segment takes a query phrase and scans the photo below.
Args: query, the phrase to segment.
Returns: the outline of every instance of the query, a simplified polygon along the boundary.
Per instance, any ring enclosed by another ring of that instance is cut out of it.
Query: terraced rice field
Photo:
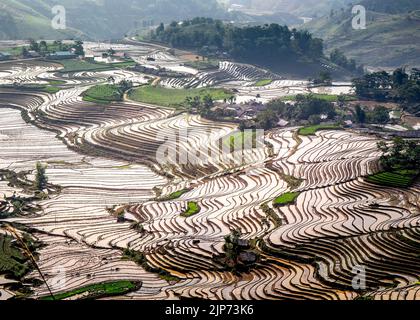
[[[255,299],[281,300],[285,299],[350,300],[359,298],[412,300],[420,298],[419,278],[420,274],[420,185],[417,179],[410,187],[380,186],[365,178],[379,173],[377,138],[340,130],[315,130],[308,135],[299,135],[299,128],[275,129],[265,133],[266,145],[257,149],[245,150],[239,160],[230,153],[222,161],[201,150],[216,151],[230,137],[236,134],[237,124],[217,123],[160,106],[130,101],[101,104],[83,101],[80,94],[96,84],[103,83],[111,73],[121,79],[136,79],[141,83],[147,76],[133,71],[123,70],[59,73],[56,64],[30,62],[31,67],[1,65],[0,79],[11,82],[16,77],[28,82],[40,82],[44,79],[62,81],[62,90],[55,94],[0,88],[0,168],[27,173],[32,180],[36,162],[46,163],[49,182],[62,187],[61,192],[36,202],[43,209],[28,216],[19,215],[5,220],[32,227],[35,237],[46,245],[39,250],[39,265],[55,296],[67,299],[82,299],[93,292],[106,299],[164,299],[201,298],[218,300]],[[238,230],[259,258],[247,272],[234,272],[223,263],[225,238],[234,230]],[[257,68],[222,62],[220,68],[225,75],[221,82],[231,87],[234,81],[254,83],[262,79],[273,79],[266,87],[275,88],[282,80]],[[135,60],[166,68],[179,66],[179,60],[157,47],[121,45]],[[181,155],[194,155],[194,163],[160,162],[156,155],[163,144],[169,160],[176,160]],[[361,266],[366,270],[366,288],[359,290],[352,285],[354,270]],[[23,191],[0,180],[0,193],[22,195]],[[49,296],[46,284],[34,287],[32,298],[45,299]],[[306,91],[304,82],[290,82],[287,91]],[[141,261],[132,261],[123,253],[127,250],[138,253]],[[91,43],[86,48],[95,51],[108,50],[104,46]],[[187,139],[178,139],[178,131],[188,132]],[[35,271],[26,277],[40,277]],[[276,199],[284,205],[275,206]]]

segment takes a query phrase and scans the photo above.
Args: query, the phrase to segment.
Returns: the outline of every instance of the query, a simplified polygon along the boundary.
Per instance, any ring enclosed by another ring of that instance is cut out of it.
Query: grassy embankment
[[[124,62],[108,64],[104,63],[99,63],[80,60],[74,59],[68,60],[58,60],[52,61],[62,65],[64,69],[62,69],[57,72],[64,73],[72,72],[93,71],[104,71],[135,66],[136,64],[134,61],[130,60]]]
[[[184,189],[176,191],[165,197],[159,198],[158,201],[167,201],[174,200],[179,198],[184,194],[190,191],[192,189],[185,188],[187,189]]]
[[[272,83],[274,81],[270,79],[263,79],[258,81],[254,84],[254,85],[258,87],[261,87],[266,86]]]
[[[4,85],[0,85],[1,88],[5,88],[18,89],[30,91],[39,91],[54,94],[58,92],[62,89],[60,86],[66,83],[64,81],[56,80],[45,80],[49,82],[47,83],[49,84],[24,84],[14,85],[8,84]]]
[[[184,66],[189,67],[200,70],[207,70],[218,69],[219,67],[219,62],[218,60],[210,59],[209,60],[202,61],[204,60],[189,61],[184,63]]]
[[[202,89],[172,89],[156,86],[146,85],[130,91],[129,98],[135,101],[168,107],[183,108],[187,97],[192,97],[199,96],[202,98],[207,95],[211,96],[213,100],[221,100],[230,98],[233,94],[228,91],[223,89],[210,88]]]
[[[328,125],[319,124],[321,125],[315,125],[306,127],[299,129],[298,134],[301,135],[306,136],[315,135],[316,132],[322,130],[337,130],[342,129],[342,127],[338,125],[334,124]]]
[[[40,300],[61,300],[72,297],[78,295],[87,295],[83,298],[94,299],[125,294],[140,288],[140,284],[138,282],[123,280],[122,281],[118,281],[106,283],[95,284],[76,289],[71,291],[59,294],[54,295],[54,299],[50,296],[45,297]]]
[[[90,88],[82,94],[83,96],[83,100],[85,101],[102,104],[107,104],[112,102],[121,101],[123,100],[123,93],[117,85],[106,84],[104,85],[98,85]]]

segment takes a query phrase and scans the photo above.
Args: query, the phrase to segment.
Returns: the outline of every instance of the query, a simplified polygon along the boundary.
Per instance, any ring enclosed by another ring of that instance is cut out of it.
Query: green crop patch
[[[255,84],[255,86],[261,87],[266,86],[272,83],[274,81],[270,79],[264,79],[257,81]]]
[[[85,101],[97,103],[109,103],[117,101],[122,101],[123,94],[119,87],[116,85],[105,84],[107,85],[98,85],[93,87],[89,89],[83,93],[83,100]]]
[[[122,281],[118,281],[106,283],[95,284],[80,288],[67,292],[54,295],[54,297],[48,296],[41,299],[42,300],[61,300],[69,298],[78,295],[83,295],[83,298],[88,299],[95,299],[112,296],[121,295],[128,293],[140,288],[140,283],[138,282],[124,280]]]
[[[71,60],[67,60],[53,61],[62,65],[63,69],[59,70],[60,73],[78,72],[87,71],[103,71],[116,69],[121,68],[125,68],[137,65],[135,62],[131,60],[122,62],[108,64],[104,63],[99,63],[80,60],[72,59]]]
[[[369,176],[366,179],[368,182],[380,185],[391,187],[402,188],[406,188],[410,186],[419,175],[419,171],[413,170],[398,170],[400,171],[387,172],[383,172]]]
[[[199,213],[201,210],[200,206],[195,202],[188,202],[186,211],[185,211],[180,215],[183,217],[190,217],[194,215]]]
[[[278,207],[279,206],[283,206],[295,203],[295,202],[297,198],[300,194],[300,192],[289,192],[284,194],[283,194],[275,199],[273,202],[274,206]]]
[[[157,86],[146,85],[130,91],[129,98],[135,101],[157,105],[168,107],[183,107],[187,98],[198,96],[203,99],[207,94],[211,96],[213,100],[222,100],[227,99],[233,95],[229,91],[222,89],[209,88],[203,89],[170,89]]]
[[[319,125],[310,126],[299,129],[298,133],[301,135],[306,136],[315,135],[316,132],[323,130],[337,130],[341,129],[341,126],[332,124],[333,125],[321,125],[323,124]]]

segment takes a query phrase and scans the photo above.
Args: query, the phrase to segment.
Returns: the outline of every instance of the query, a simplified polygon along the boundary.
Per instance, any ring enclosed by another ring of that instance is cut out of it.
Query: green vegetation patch
[[[55,295],[54,294],[54,298],[50,296],[42,298],[41,300],[61,300],[75,296],[75,295],[86,294],[86,297],[82,297],[85,299],[95,299],[109,296],[122,295],[131,292],[140,288],[141,284],[138,282],[124,280],[120,281],[105,283],[95,284],[80,288],[67,292]]]
[[[117,101],[122,101],[123,95],[122,91],[120,90],[119,86],[115,85],[105,84],[107,85],[99,85],[92,87],[83,93],[83,100],[96,103],[109,103]]]
[[[179,190],[175,192],[174,192],[167,196],[160,199],[160,201],[165,201],[174,200],[179,198],[184,194],[190,191],[192,189],[184,188],[186,189]]]
[[[0,274],[8,275],[18,280],[24,277],[28,273],[32,270],[33,266],[31,262],[27,256],[23,251],[16,239],[8,235],[0,234]],[[40,247],[41,243],[33,241],[28,234],[24,233],[22,239],[22,240],[31,252],[35,255],[36,249]]]
[[[125,249],[124,252],[123,258],[128,259],[135,262],[137,264],[141,266],[145,270],[149,272],[153,272],[158,274],[160,278],[169,282],[177,282],[181,280],[177,277],[173,276],[170,273],[163,269],[157,268],[152,268],[147,262],[147,258],[145,254],[141,252],[133,250],[127,249]]]
[[[85,71],[102,71],[111,70],[119,68],[125,68],[137,65],[135,62],[131,60],[123,62],[116,63],[110,64],[102,63],[98,63],[80,60],[72,59],[68,60],[63,60],[53,61],[56,63],[63,65],[63,69],[59,70],[60,73],[78,72]]]
[[[261,208],[270,220],[271,219],[277,228],[281,226],[282,225],[282,221],[280,217],[276,214],[274,210],[267,205],[267,203],[261,205]]]
[[[194,215],[199,213],[201,210],[200,205],[199,207],[198,203],[194,202],[190,201],[192,202],[188,202],[187,206],[187,210],[180,215],[183,217],[190,217]]]
[[[365,181],[376,184],[390,187],[401,188],[406,188],[410,186],[418,176],[420,172],[417,170],[397,170],[399,171],[387,172],[383,172],[373,175],[367,177]]]
[[[261,87],[266,86],[272,83],[274,81],[270,79],[264,79],[257,81],[255,84],[255,86]]]
[[[328,102],[339,102],[340,100],[344,102],[355,101],[357,100],[357,97],[349,95],[339,95],[323,94],[309,93],[311,94],[306,94],[311,96],[314,98],[322,100]],[[297,95],[287,95],[289,96],[284,96],[279,98],[279,100],[284,101],[296,101],[296,99]]]
[[[288,205],[294,203],[297,198],[300,194],[300,192],[289,192],[284,194],[283,194],[275,199],[273,203],[276,206],[283,206]]]
[[[8,53],[13,56],[20,56],[22,53],[24,48],[28,49],[28,46],[16,46],[18,47],[14,47],[4,48],[0,49],[0,51]]]
[[[195,61],[191,61],[184,63],[184,66],[194,68],[200,70],[206,70],[217,69],[219,66],[219,60],[210,59],[205,61],[199,60]]]
[[[299,135],[307,136],[311,135],[315,135],[316,132],[322,130],[337,130],[341,129],[341,126],[333,124],[329,125],[321,125],[323,124],[319,125],[310,126],[299,129]]]
[[[27,263],[27,258],[21,250],[14,244],[15,240],[11,237],[0,234],[0,274],[7,274],[11,275],[15,278],[19,279],[23,277],[29,270]]]
[[[187,97],[193,97],[198,96],[203,98],[207,95],[211,96],[213,100],[222,100],[230,98],[233,94],[228,91],[223,89],[210,88],[202,89],[170,89],[157,86],[146,85],[129,92],[129,98],[135,101],[169,107],[183,107]]]
[[[45,86],[42,90],[42,91],[52,94],[54,94],[60,91],[62,89],[56,86]]]
[[[54,85],[31,84],[17,85],[12,85],[6,84],[8,85],[0,85],[0,88],[10,88],[19,90],[34,91],[39,91],[46,92],[52,94],[59,92],[61,88]]]
[[[65,85],[66,83],[66,81],[60,80],[48,80],[49,84],[55,86],[61,85]]]
[[[245,130],[243,131],[238,131],[231,134],[224,138],[223,139],[223,143],[225,146],[229,146],[231,150],[234,150],[236,145],[242,147],[249,146],[251,147],[256,145],[257,136],[257,132],[254,130]]]

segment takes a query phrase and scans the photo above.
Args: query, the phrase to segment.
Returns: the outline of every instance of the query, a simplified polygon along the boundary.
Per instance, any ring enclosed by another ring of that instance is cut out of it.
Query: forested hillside
[[[256,26],[246,26],[240,27],[209,18],[196,18],[180,22],[174,22],[169,25],[161,24],[150,36],[152,40],[161,42],[176,48],[192,49],[203,55],[234,59],[238,61],[260,65],[282,72],[289,72],[295,74],[313,75],[322,70],[326,63],[330,63],[324,56],[322,39],[314,37],[307,30],[298,30],[275,24]],[[356,67],[354,62],[347,64],[347,62],[340,67],[336,65],[329,70],[344,72],[344,68],[354,72]],[[350,64],[353,69],[349,68]]]

